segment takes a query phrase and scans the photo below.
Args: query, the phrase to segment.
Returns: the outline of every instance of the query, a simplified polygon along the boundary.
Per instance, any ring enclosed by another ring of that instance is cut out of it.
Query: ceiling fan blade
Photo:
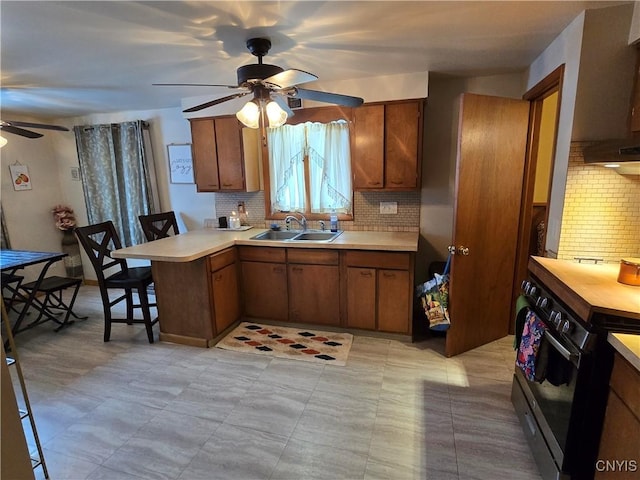
[[[364,100],[362,98],[358,97],[332,93],[297,88],[289,94],[295,98],[305,99],[315,101],[335,104],[350,107],[357,107],[363,104]]]
[[[288,118],[294,116],[294,111],[290,108],[286,99],[286,98],[281,95],[275,95],[274,94],[273,99],[287,114]]]
[[[319,78],[315,75],[301,70],[293,69],[288,69],[264,79],[263,83],[275,86],[276,87],[282,89],[288,88],[296,85],[313,81]]]
[[[194,83],[153,83],[152,86],[185,86],[208,87],[222,87],[234,89],[243,88],[243,87],[235,85],[208,84]]]
[[[238,93],[224,97],[208,102],[183,110],[183,113],[189,113],[199,111],[204,109],[227,101],[247,95],[252,92],[247,91],[247,92]]]
[[[29,138],[39,138],[43,136],[42,134],[9,125],[0,125],[0,130],[5,131],[9,133],[17,134],[17,135]]]
[[[48,124],[33,123],[29,122],[13,121],[8,121],[4,123],[6,123],[10,126],[21,127],[35,128],[40,129],[45,129],[61,131],[69,131],[69,129],[63,126]]]

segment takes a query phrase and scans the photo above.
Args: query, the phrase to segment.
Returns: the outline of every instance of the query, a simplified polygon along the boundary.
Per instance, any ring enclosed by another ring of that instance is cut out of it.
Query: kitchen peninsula
[[[329,243],[324,242],[255,240],[251,238],[267,230],[255,229],[242,231],[210,229],[203,229],[114,251],[112,255],[116,258],[151,260],[160,326],[160,340],[203,347],[210,347],[216,338],[242,316],[284,322],[380,331],[408,336],[412,335],[412,315],[415,254],[418,244],[418,233],[346,231]]]

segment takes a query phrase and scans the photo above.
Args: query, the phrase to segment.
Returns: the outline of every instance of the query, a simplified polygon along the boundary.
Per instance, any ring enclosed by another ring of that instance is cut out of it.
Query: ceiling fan
[[[153,84],[168,86],[207,86],[224,87],[240,90],[239,92],[223,97],[186,109],[184,113],[194,112],[237,98],[253,93],[255,103],[260,104],[272,99],[290,116],[294,114],[288,106],[287,97],[292,98],[305,99],[351,107],[357,107],[363,103],[363,98],[339,94],[299,88],[298,85],[316,80],[316,75],[297,69],[291,69],[285,70],[278,66],[263,63],[262,59],[268,52],[271,47],[271,41],[267,38],[250,38],[246,44],[249,52],[258,57],[258,64],[243,65],[237,69],[237,85],[190,84]]]
[[[44,129],[62,131],[69,131],[69,129],[65,127],[56,125],[25,122],[15,121],[4,121],[0,120],[0,131],[6,132],[33,139],[42,137],[43,134],[22,128],[20,127],[25,127],[35,129]]]

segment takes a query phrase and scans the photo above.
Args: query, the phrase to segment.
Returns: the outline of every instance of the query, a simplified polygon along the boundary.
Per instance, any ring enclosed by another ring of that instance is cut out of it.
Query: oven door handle
[[[544,336],[549,342],[558,352],[564,358],[568,361],[575,364],[579,363],[579,355],[574,353],[569,350],[558,340],[547,330],[544,330]]]

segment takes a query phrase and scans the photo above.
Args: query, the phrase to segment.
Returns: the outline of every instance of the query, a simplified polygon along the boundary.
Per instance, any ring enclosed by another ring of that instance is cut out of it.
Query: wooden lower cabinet
[[[354,328],[358,328],[372,330],[376,330],[376,270],[372,268],[347,267],[347,326]]]
[[[212,273],[212,287],[214,310],[216,332],[219,334],[240,318],[240,302],[238,276],[236,263],[225,266],[217,271]]]
[[[396,252],[356,251],[344,252],[347,278],[346,287],[347,303],[346,326],[354,328],[359,328],[394,333],[410,334],[412,330],[413,254]]]
[[[610,384],[607,406],[596,467],[595,479],[618,480],[637,479],[640,474],[640,373],[620,355],[616,352]]]
[[[412,287],[411,286],[409,271],[393,270],[378,270],[378,286],[377,299],[378,319],[377,330],[388,332],[406,333],[410,332],[411,298]]]
[[[297,322],[330,325],[340,325],[339,300],[340,296],[339,285],[339,266],[318,265],[288,264],[290,321]]]
[[[239,257],[241,262],[243,303],[245,316],[249,317],[288,321],[288,300],[286,254],[286,248],[268,247],[243,247],[238,248]]]

